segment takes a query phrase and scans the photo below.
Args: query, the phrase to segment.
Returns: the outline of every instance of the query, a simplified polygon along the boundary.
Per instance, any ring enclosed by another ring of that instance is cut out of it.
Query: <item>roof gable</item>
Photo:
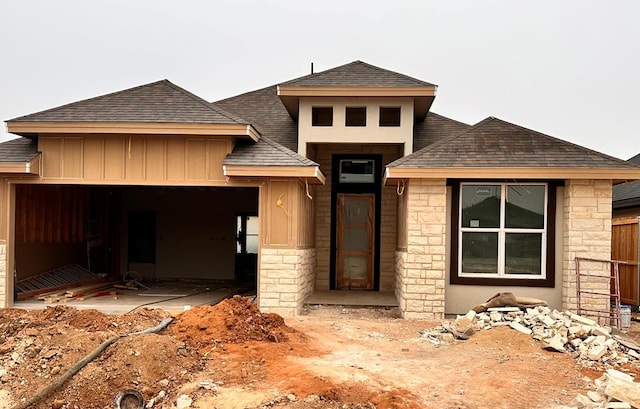
[[[356,61],[321,72],[311,74],[279,84],[282,87],[426,87],[433,87],[433,84],[410,77],[406,75],[395,72],[374,66],[361,61]]]
[[[80,101],[13,119],[6,122],[118,122],[141,123],[186,123],[209,124],[247,124],[248,122],[218,107],[212,105],[203,99],[166,80],[156,82],[96,97]]]

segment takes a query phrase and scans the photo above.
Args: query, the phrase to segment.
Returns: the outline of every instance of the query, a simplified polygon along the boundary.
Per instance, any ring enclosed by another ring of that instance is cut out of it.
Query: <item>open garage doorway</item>
[[[157,283],[170,283],[169,287],[177,288],[176,283],[225,283],[245,289],[256,288],[257,250],[258,188],[107,186],[53,185],[16,185],[14,300],[34,299],[34,295],[70,285],[65,282],[77,276],[81,282],[99,281],[118,282],[134,281],[142,285],[141,289],[154,288]]]

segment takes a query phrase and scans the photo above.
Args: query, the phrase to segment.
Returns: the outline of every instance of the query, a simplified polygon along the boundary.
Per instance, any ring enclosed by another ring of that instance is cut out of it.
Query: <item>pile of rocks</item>
[[[437,346],[450,343],[457,339],[468,339],[475,331],[486,330],[500,326],[508,326],[533,338],[542,342],[542,347],[552,351],[571,353],[579,365],[596,369],[606,370],[605,374],[594,382],[594,389],[585,395],[578,395],[572,405],[563,408],[640,408],[640,383],[634,382],[632,376],[611,368],[629,363],[640,363],[640,346],[629,338],[612,333],[612,327],[599,325],[595,320],[569,312],[560,312],[543,305],[522,310],[518,307],[495,307],[479,313],[471,310],[465,315],[459,316],[453,321],[445,321],[442,326],[422,331],[421,335]]]
[[[507,325],[518,331],[531,336],[543,343],[543,348],[560,352],[570,352],[581,366],[603,368],[620,365],[640,360],[640,345],[619,335],[613,335],[611,327],[599,325],[596,321],[568,311],[564,312],[553,310],[546,306],[539,306],[523,310],[517,307],[506,307],[490,308],[486,312],[476,313],[472,310],[465,315],[457,318],[455,322],[461,322],[468,323],[478,329],[488,329],[498,326]]]
[[[593,409],[602,408],[609,409],[618,408],[623,409],[640,408],[640,383],[634,382],[632,376],[613,369],[608,369],[602,377],[594,380],[594,390],[587,391],[586,395],[580,394],[576,397],[570,406],[562,406],[561,409]]]

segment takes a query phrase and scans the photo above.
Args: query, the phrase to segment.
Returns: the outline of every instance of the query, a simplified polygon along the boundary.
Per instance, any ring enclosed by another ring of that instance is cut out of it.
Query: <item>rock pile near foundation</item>
[[[468,322],[471,318],[477,327],[484,329],[489,329],[496,326],[507,325],[542,342],[543,348],[559,352],[569,352],[583,366],[603,369],[609,367],[640,361],[640,345],[619,335],[613,335],[611,327],[599,325],[596,321],[568,311],[564,312],[554,311],[544,305],[524,310],[514,307],[491,308],[486,312],[477,314],[472,311],[462,317]],[[456,321],[463,319],[459,317]]]
[[[599,325],[596,321],[568,311],[564,312],[553,310],[546,306],[537,306],[522,310],[518,307],[503,307],[489,308],[483,312],[477,313],[472,309],[465,315],[459,316],[453,321],[446,321],[441,326],[422,331],[421,335],[436,346],[444,345],[452,342],[456,339],[466,340],[477,331],[489,329],[500,326],[508,326],[541,342],[544,349],[571,354],[581,366],[601,370],[606,370],[605,374],[594,382],[594,389],[585,395],[578,395],[571,406],[564,406],[563,409],[584,408],[640,408],[640,383],[635,382],[632,376],[613,369],[624,364],[640,364],[640,346],[632,340],[620,334],[614,334],[611,327]]]
[[[594,390],[590,390],[586,394],[579,394],[574,400],[570,406],[563,406],[559,409],[579,409],[619,408],[623,409],[640,408],[640,383],[635,382],[632,376],[613,369],[608,369],[602,377],[594,380]]]

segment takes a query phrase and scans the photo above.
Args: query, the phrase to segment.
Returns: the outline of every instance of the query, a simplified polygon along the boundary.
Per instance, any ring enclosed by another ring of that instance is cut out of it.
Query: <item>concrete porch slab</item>
[[[309,305],[334,305],[357,306],[386,307],[398,307],[398,303],[395,294],[391,292],[361,291],[340,291],[316,290],[305,299],[304,304]]]

